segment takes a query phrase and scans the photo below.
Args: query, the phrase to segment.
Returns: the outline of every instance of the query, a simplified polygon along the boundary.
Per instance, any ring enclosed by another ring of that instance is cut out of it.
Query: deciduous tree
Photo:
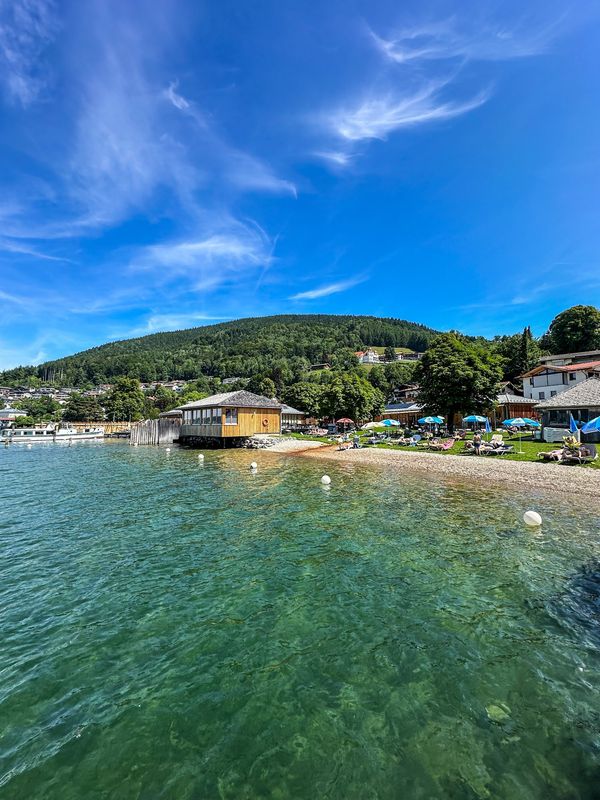
[[[576,305],[562,312],[555,317],[550,326],[545,338],[553,353],[578,352],[592,350],[600,348],[600,310],[593,305]]]
[[[469,343],[455,333],[441,334],[425,353],[415,372],[415,377],[420,387],[419,398],[424,404],[426,413],[441,414],[447,417],[449,429],[453,429],[454,416],[456,413],[483,412],[489,409],[494,403],[502,376],[501,359],[489,349],[481,346]]]

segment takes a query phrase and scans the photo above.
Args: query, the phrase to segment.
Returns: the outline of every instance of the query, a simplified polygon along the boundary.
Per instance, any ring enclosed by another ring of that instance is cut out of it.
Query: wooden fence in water
[[[138,445],[155,445],[168,444],[172,443],[179,438],[180,424],[180,420],[164,419],[158,419],[154,420],[147,420],[140,422],[132,423],[131,430],[130,443]]]

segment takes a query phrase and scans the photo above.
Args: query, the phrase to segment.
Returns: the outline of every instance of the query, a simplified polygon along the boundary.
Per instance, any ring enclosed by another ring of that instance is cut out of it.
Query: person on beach
[[[476,455],[480,455],[480,453],[482,442],[482,437],[480,433],[476,432],[473,438],[473,443],[474,451]]]

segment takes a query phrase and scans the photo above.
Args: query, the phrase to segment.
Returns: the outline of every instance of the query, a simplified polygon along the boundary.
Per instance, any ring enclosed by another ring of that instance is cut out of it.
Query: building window
[[[550,394],[551,398],[552,397],[556,396],[557,392],[555,391],[551,391]]]
[[[576,374],[575,372],[571,372],[569,375],[569,380],[572,381],[576,380]]]
[[[544,400],[545,398],[545,392],[539,392],[539,400]]]
[[[225,425],[238,425],[238,410],[235,408],[231,409],[225,409]]]

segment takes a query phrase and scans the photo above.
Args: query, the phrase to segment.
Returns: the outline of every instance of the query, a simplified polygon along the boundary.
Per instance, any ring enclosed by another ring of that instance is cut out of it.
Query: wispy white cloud
[[[43,53],[56,34],[58,27],[55,16],[55,7],[52,0],[0,0],[0,72],[8,97],[26,107],[33,102],[45,88],[49,73],[47,65],[43,62]]]
[[[289,299],[294,300],[308,300],[317,299],[345,291],[363,282],[368,278],[361,276],[342,281],[336,282],[292,295]]]
[[[184,278],[195,292],[207,292],[254,273],[272,262],[274,245],[259,228],[250,227],[232,221],[229,228],[214,231],[209,234],[145,247],[133,258],[131,266],[134,271],[152,272],[160,282],[167,283]]]
[[[18,255],[32,257],[36,259],[61,262],[68,262],[72,260],[70,259],[46,253],[34,247],[22,244],[19,240],[13,240],[0,238],[0,250]]]
[[[317,151],[313,154],[318,158],[323,160],[334,166],[341,167],[346,167],[352,162],[352,157],[350,153],[332,150],[330,151]]]
[[[560,21],[538,27],[529,20],[512,27],[493,23],[489,20],[468,21],[452,18],[413,27],[404,28],[394,33],[388,38],[384,38],[369,30],[375,44],[384,56],[399,64],[421,61],[437,61],[451,59],[478,60],[504,60],[538,55],[546,51],[555,35]]]
[[[377,85],[355,91],[351,97],[332,110],[328,109],[320,119],[320,127],[335,137],[335,146],[318,149],[314,154],[337,170],[348,166],[357,158],[356,143],[375,139],[384,140],[393,132],[425,125],[465,115],[486,103],[492,95],[489,87],[466,96],[459,83],[466,63],[472,61],[499,61],[537,55],[547,51],[559,28],[560,20],[543,26],[525,18],[516,26],[501,25],[481,15],[476,18],[454,17],[402,28],[383,37],[367,26],[367,35],[383,58],[384,74],[377,77]]]
[[[467,101],[444,101],[440,99],[440,82],[432,81],[423,86],[413,93],[402,96],[392,95],[368,98],[353,108],[337,111],[329,118],[329,124],[334,132],[343,139],[353,142],[368,139],[385,139],[389,133],[396,130],[459,116],[476,108],[486,101],[489,93],[483,92]]]
[[[197,127],[196,135],[201,137],[196,143],[196,149],[200,146],[211,154],[211,159],[214,167],[218,166],[220,176],[232,185],[243,191],[262,191],[270,193],[282,193],[297,196],[296,186],[291,182],[277,176],[269,165],[255,156],[237,149],[227,142],[224,136],[219,135],[195,103],[178,92],[178,83],[173,81],[163,95],[174,107],[196,123]]]

